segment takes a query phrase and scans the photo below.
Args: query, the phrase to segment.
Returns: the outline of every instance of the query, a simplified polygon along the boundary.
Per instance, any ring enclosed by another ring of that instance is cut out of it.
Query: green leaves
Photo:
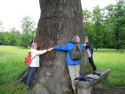
[[[111,48],[116,48],[117,50],[121,48],[125,48],[125,36],[124,38],[125,34],[125,1],[123,0],[118,0],[116,4],[115,5],[111,4],[106,7],[102,9],[99,8],[99,6],[97,6],[92,10],[94,11],[90,12],[89,11],[85,9],[84,11],[83,9],[84,30],[86,34],[89,38],[89,40],[93,45],[96,48],[106,47]]]
[[[20,43],[22,47],[23,46],[27,48],[28,47],[29,47],[31,39],[32,39],[33,35],[34,27],[35,23],[31,18],[27,16],[28,17],[24,17],[21,22],[22,22],[22,25],[21,25],[23,33],[22,34],[20,38],[21,39]]]
[[[99,48],[97,47],[102,47],[103,45],[102,41],[103,33],[102,25],[103,17],[101,12],[101,8],[100,10],[99,6],[98,6],[94,8],[93,12],[89,12],[87,9],[83,10],[83,14],[84,26],[84,30],[86,34],[89,38],[90,43],[92,43],[94,47]]]
[[[32,33],[34,29],[35,22],[28,16],[25,17],[21,20],[22,24],[21,26],[22,28],[23,33],[25,34],[25,33],[29,34],[33,34]]]
[[[125,39],[122,38],[122,34],[124,37],[124,33],[122,32],[125,32],[125,26],[124,28],[125,20],[125,1],[123,0],[118,0],[116,5],[111,5],[106,7],[106,10],[109,12],[107,13],[108,19],[106,20],[111,20],[112,22],[113,28],[114,30],[113,31],[115,35],[115,41],[114,46],[118,51],[119,48],[123,48],[125,45],[122,41],[124,41]],[[108,24],[110,24],[109,22]]]
[[[5,32],[3,29],[2,22],[0,22],[0,45],[5,45],[18,46],[22,46],[26,48],[30,46],[30,42],[32,38],[33,40],[33,34],[37,32],[37,28],[33,27],[35,26],[35,23],[30,17],[26,16],[28,17],[24,17],[21,22],[22,22],[22,26],[21,24],[22,30],[22,34],[15,28],[11,28],[9,32]]]

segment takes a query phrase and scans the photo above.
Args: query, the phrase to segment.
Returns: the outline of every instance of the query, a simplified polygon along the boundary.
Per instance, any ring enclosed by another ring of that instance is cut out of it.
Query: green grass
[[[116,51],[115,49],[100,49],[94,52],[94,61],[98,69],[103,68],[111,69],[110,75],[109,75],[107,80],[106,83],[106,88],[112,87],[119,86],[123,87],[125,90],[125,50]]]
[[[0,94],[20,94],[19,92],[25,91],[26,92],[24,87],[26,86],[23,83],[17,86],[16,87],[17,82],[12,80],[14,79],[13,78],[17,76],[24,70],[28,67],[23,64],[24,60],[25,57],[28,51],[30,51],[30,49],[26,49],[22,47],[8,46],[0,46]]]
[[[12,46],[0,46],[0,94],[23,94],[27,92],[25,89],[25,85],[26,84],[22,83],[18,85],[17,86],[17,82],[12,79],[17,76],[28,67],[23,63],[24,61],[24,59],[28,51],[29,53],[30,49],[26,49],[22,47]],[[97,69],[104,68],[112,69],[111,70],[110,75],[109,75],[107,80],[106,81],[105,87],[108,88],[110,87],[121,86],[125,89],[125,50],[116,51],[115,49],[100,49],[96,51],[94,51],[94,61],[97,67]]]

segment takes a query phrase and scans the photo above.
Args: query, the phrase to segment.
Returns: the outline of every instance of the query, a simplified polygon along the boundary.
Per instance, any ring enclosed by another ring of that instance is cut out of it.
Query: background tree
[[[3,32],[4,30],[2,21],[0,21],[0,32]]]
[[[3,32],[0,32],[0,45],[4,45],[5,38]]]
[[[116,2],[118,3],[114,5],[110,5],[106,7],[107,12],[108,10],[107,17],[107,21],[109,21],[108,25],[109,24],[112,24],[113,29],[114,33],[114,37],[115,41],[114,46],[118,51],[119,49],[119,48],[123,47],[124,49],[125,45],[125,38],[122,37],[125,36],[125,1],[123,0],[119,0]]]
[[[103,30],[101,29],[103,29],[102,25],[103,17],[101,12],[101,8],[100,10],[99,6],[96,6],[93,10],[93,12],[92,19],[94,23],[93,26],[93,33],[94,31],[93,36],[94,36],[92,40],[93,40],[93,44],[97,51],[97,47],[98,48],[103,46],[102,36],[103,38]]]
[[[7,32],[2,32],[3,36],[4,39],[2,40],[4,40],[2,44],[3,45],[9,45],[9,38],[10,32],[9,32],[5,31]]]
[[[0,22],[0,45],[2,45],[4,40],[5,40],[4,36],[3,35],[3,26],[1,25],[3,25],[1,21]]]
[[[92,17],[92,13],[86,9],[84,10],[83,11],[83,19],[84,27],[84,31],[87,37],[88,35],[89,39],[89,42],[93,44],[92,40],[93,40],[94,37],[93,34],[94,33],[93,30],[92,26],[93,28]]]
[[[29,17],[27,17],[29,16],[25,17],[21,20],[22,24],[21,26],[22,28],[22,33],[20,37],[21,38],[20,45],[26,47],[27,48],[28,47],[30,42],[32,38],[32,36],[34,29],[35,22]]]
[[[9,38],[9,42],[8,40],[9,44],[10,45],[12,46],[13,45],[18,45],[18,43],[17,43],[19,39],[19,35],[20,33],[16,28],[12,28],[10,31]],[[7,37],[6,38],[7,40]]]
[[[9,32],[5,32],[4,29],[2,21],[0,21],[0,45],[7,45],[8,43]]]
[[[84,17],[83,15],[84,29],[86,34],[89,38],[89,40],[94,47],[96,48],[100,47],[107,48],[117,48],[115,49],[125,48],[125,37],[124,39],[125,33],[125,1],[123,0],[118,0],[116,4],[113,5],[111,4],[106,7],[102,9],[98,8],[100,7],[98,6],[92,10],[94,11],[92,12],[91,12],[85,9],[84,11],[83,9],[83,11]],[[91,19],[90,17],[91,15]],[[91,20],[92,19],[94,20]],[[99,47],[96,47],[97,46]]]

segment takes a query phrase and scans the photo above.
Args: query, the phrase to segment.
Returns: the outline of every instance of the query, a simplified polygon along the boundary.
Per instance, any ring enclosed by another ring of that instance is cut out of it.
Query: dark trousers
[[[28,67],[28,69],[25,73],[21,78],[24,79],[28,76],[26,86],[30,86],[31,83],[34,77],[34,75],[38,68],[36,67]]]
[[[96,66],[95,65],[92,57],[89,57],[89,62],[92,67],[95,72],[96,70]]]

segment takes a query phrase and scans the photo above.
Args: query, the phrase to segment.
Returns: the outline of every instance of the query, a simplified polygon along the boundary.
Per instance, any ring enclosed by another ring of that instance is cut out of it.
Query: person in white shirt
[[[39,55],[45,54],[47,51],[52,51],[50,49],[44,50],[37,50],[37,43],[32,43],[31,50],[31,57],[32,61],[29,66],[27,71],[25,73],[20,79],[19,81],[21,82],[22,81],[28,76],[26,86],[26,90],[28,90],[31,83],[33,79],[34,75],[34,74],[37,70],[39,66],[40,68],[39,59]]]

